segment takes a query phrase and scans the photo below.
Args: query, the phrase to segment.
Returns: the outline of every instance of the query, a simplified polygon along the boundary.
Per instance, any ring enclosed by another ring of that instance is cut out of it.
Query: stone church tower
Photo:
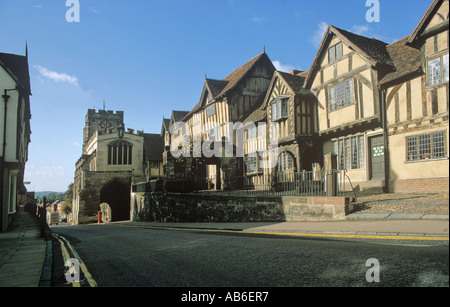
[[[80,224],[96,222],[98,218],[98,211],[105,211],[103,222],[129,220],[131,216],[130,196],[132,184],[145,181],[144,158],[144,134],[142,130],[135,133],[133,129],[124,130],[124,111],[110,111],[89,109],[86,116],[83,137],[83,145],[82,154],[76,164],[73,193],[73,224]]]

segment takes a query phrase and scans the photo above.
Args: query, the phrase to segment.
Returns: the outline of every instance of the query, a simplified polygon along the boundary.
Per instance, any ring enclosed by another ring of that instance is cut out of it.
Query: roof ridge
[[[238,71],[239,69],[253,61],[257,61],[255,60],[265,54],[267,53],[263,52],[265,51],[261,52],[257,55],[252,58],[240,66],[231,73],[226,77],[223,80],[229,81],[226,79]]]

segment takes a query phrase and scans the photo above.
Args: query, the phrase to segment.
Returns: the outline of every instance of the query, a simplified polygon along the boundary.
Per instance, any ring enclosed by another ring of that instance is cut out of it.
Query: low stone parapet
[[[307,197],[285,196],[282,199],[283,208],[286,221],[337,221],[346,220],[346,215],[353,210],[353,205],[348,197]]]

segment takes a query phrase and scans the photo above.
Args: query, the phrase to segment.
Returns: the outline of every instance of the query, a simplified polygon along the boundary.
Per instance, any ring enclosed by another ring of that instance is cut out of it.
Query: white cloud
[[[33,8],[37,8],[38,9],[43,8],[43,5],[39,4],[35,5],[33,5]]]
[[[77,77],[68,75],[69,74],[64,73],[60,73],[53,71],[50,70],[45,67],[38,65],[34,65],[34,68],[36,68],[42,76],[43,76],[56,82],[66,82],[73,85],[78,86],[78,81]]]
[[[370,29],[368,25],[353,25],[351,29],[351,33],[352,32],[355,34],[365,36],[367,35]]]
[[[266,21],[267,21],[266,17],[261,15],[254,15],[251,20],[253,21],[251,22],[258,23],[262,23]]]
[[[272,62],[275,67],[278,71],[289,72],[294,69],[295,69],[294,66],[288,64],[284,64],[277,60],[275,60]]]
[[[318,24],[318,27],[311,38],[311,41],[313,45],[317,48],[319,47],[322,41],[324,35],[328,27],[328,25],[326,22],[322,22]]]

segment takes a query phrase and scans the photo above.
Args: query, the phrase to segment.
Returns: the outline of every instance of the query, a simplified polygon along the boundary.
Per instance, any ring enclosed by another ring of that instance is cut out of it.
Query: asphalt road
[[[69,226],[52,227],[51,231],[67,239],[75,250],[99,287],[312,287],[355,287],[378,286],[384,287],[423,286],[449,286],[449,246],[402,245],[391,242],[368,242],[292,237],[282,237],[253,234],[204,231],[151,229],[140,227],[131,227],[125,224]],[[55,286],[68,286],[64,275],[65,271],[59,242],[54,239],[54,277],[53,282]],[[83,275],[81,285],[85,287],[89,286]],[[369,259],[376,259],[370,263],[366,264]],[[372,281],[367,280],[366,273]]]

